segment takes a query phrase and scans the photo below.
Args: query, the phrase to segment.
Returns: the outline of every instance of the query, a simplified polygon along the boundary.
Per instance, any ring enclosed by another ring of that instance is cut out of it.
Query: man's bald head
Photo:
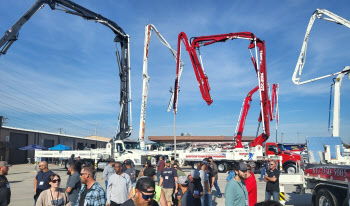
[[[46,172],[48,169],[48,163],[45,161],[41,161],[39,164],[39,169],[44,172]]]

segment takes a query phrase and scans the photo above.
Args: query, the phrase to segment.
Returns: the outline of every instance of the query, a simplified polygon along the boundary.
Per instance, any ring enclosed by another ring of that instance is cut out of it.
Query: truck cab
[[[114,155],[113,157],[116,161],[123,162],[126,160],[131,160],[136,170],[141,170],[146,162],[147,155],[148,157],[147,151],[141,150],[140,143],[136,141],[118,140],[117,139],[114,143]],[[112,143],[108,143],[106,146],[107,150],[111,151],[111,155],[112,153]],[[152,158],[152,165],[156,164],[154,158]]]
[[[296,169],[296,164],[299,163],[299,164],[303,162],[301,160],[301,156],[302,155],[293,153],[290,151],[285,149],[283,145],[278,143],[267,142],[269,143],[265,143],[265,146],[266,156],[270,157],[273,156],[277,156],[282,157],[282,167],[286,173],[291,174],[293,174],[297,172]]]

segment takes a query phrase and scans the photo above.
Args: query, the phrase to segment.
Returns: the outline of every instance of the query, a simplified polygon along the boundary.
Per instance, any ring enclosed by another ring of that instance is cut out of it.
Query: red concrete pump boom
[[[239,123],[239,128],[235,138],[236,146],[234,147],[239,148],[243,148],[241,141],[245,124],[245,122],[248,112],[250,108],[250,104],[252,100],[252,96],[259,88],[259,86],[257,86],[248,93],[246,98],[244,99],[243,104],[242,110],[240,116],[241,117]]]
[[[213,101],[210,95],[210,87],[208,82],[208,78],[204,72],[200,63],[197,56],[195,49],[189,44],[187,36],[184,32],[181,32],[178,36],[177,58],[177,62],[176,75],[174,90],[174,97],[173,110],[176,115],[177,111],[177,101],[178,97],[179,81],[179,69],[181,61],[180,62],[181,48],[181,39],[184,44],[190,56],[190,57],[195,73],[203,99],[207,102],[209,106]]]
[[[186,49],[189,53],[192,62],[203,99],[210,105],[213,101],[209,93],[210,89],[208,81],[208,78],[205,74],[201,62],[199,62],[196,51],[202,46],[206,46],[214,43],[221,42],[225,42],[228,40],[239,39],[243,39],[250,40],[250,43],[248,47],[251,53],[252,57],[251,59],[254,65],[255,69],[257,73],[259,86],[260,95],[261,111],[263,126],[263,133],[259,136],[252,142],[249,144],[252,146],[262,145],[263,142],[266,141],[270,134],[269,129],[269,123],[270,107],[268,95],[268,89],[266,67],[266,55],[265,42],[256,37],[253,33],[249,32],[242,32],[223,34],[206,36],[196,37],[191,38],[192,42],[193,43],[189,44],[186,34],[183,32],[181,32],[178,37],[178,42],[177,59],[178,57],[174,91],[175,93],[174,98],[174,102],[173,107],[174,113],[177,113],[177,102],[179,86],[178,74],[179,72],[179,61],[181,49],[180,44],[182,40],[186,47]],[[254,57],[250,49],[255,49],[255,57]],[[259,64],[256,64],[258,60]],[[258,49],[259,51],[259,56],[258,53]]]
[[[239,116],[239,120],[238,120],[236,129],[235,134],[235,140],[236,144],[235,148],[243,148],[243,146],[241,142],[246,119],[248,112],[250,108],[250,104],[252,100],[252,96],[259,88],[257,85],[255,88],[250,91],[247,95],[247,96],[243,101],[242,109]],[[269,110],[269,121],[271,121],[274,119],[276,119],[278,125],[278,90],[279,84],[273,84],[272,89],[271,100],[268,100]],[[260,123],[262,119],[261,117],[261,113],[260,113],[258,122],[259,121]],[[237,130],[238,127],[238,132]]]

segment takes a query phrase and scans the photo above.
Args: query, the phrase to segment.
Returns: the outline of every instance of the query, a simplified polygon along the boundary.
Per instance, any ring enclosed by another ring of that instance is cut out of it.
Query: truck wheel
[[[289,165],[286,165],[284,169],[287,174],[295,174],[296,172],[296,166],[292,164],[287,164]]]
[[[226,172],[228,168],[226,163],[219,163],[218,167],[218,171],[222,173]]]
[[[337,198],[335,196],[332,192],[326,189],[321,189],[317,192],[315,200],[316,204],[316,205],[323,206],[337,206],[338,204]]]

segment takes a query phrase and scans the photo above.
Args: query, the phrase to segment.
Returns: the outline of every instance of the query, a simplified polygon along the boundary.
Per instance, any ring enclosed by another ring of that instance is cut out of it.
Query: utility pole
[[[281,143],[283,143],[283,135],[284,133],[282,131],[281,136]]]
[[[59,134],[62,134],[62,129],[64,128],[59,128],[58,131],[59,129]]]

